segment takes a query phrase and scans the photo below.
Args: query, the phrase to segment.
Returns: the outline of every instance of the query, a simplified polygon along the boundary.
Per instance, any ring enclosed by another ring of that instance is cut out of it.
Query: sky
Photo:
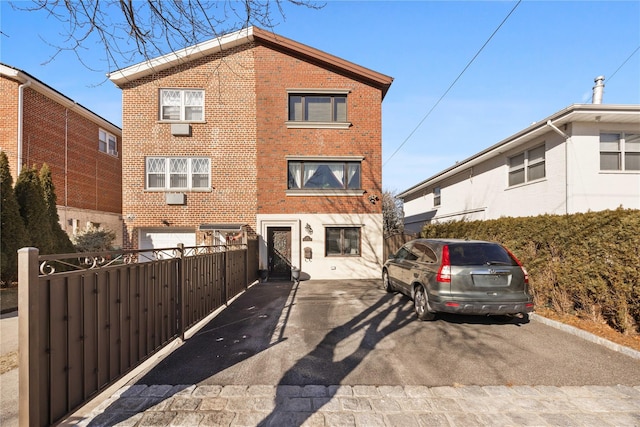
[[[532,124],[574,104],[590,103],[595,77],[605,75],[603,104],[640,104],[640,0],[620,1],[329,1],[319,10],[284,4],[284,16],[276,15],[273,32],[392,77],[394,81],[383,101],[383,189],[397,194],[431,177],[441,171],[507,138]],[[0,0],[0,62],[25,71],[112,123],[121,126],[121,90],[104,77],[107,71],[100,46],[78,52],[65,52],[54,57],[55,46],[63,43],[61,23],[43,13],[18,11],[6,0]],[[18,6],[28,5],[27,1],[17,1]]]

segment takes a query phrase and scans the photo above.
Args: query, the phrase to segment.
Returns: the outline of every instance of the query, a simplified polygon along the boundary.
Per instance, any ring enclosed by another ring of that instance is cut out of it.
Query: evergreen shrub
[[[514,253],[525,266],[529,274],[530,285],[537,307],[545,307],[561,314],[570,314],[605,322],[618,331],[631,334],[640,333],[640,210],[620,209],[560,216],[554,215],[515,218],[507,217],[495,220],[481,221],[457,221],[426,225],[421,232],[421,237],[434,238],[464,238],[494,241],[502,244]]]

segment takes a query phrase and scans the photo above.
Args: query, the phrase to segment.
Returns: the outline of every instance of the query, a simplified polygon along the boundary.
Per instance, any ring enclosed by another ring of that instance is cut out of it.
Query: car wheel
[[[388,292],[394,292],[394,288],[389,279],[388,271],[387,270],[383,270],[383,283],[384,289]]]
[[[423,321],[432,320],[435,318],[435,313],[430,310],[427,297],[425,290],[423,286],[418,286],[415,291],[414,300],[414,308],[418,319]]]

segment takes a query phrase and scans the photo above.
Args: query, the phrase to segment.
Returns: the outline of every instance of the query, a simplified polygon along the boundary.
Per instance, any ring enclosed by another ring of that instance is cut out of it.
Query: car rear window
[[[451,265],[463,266],[484,265],[518,265],[503,247],[497,244],[489,243],[455,243],[449,245],[449,252]]]

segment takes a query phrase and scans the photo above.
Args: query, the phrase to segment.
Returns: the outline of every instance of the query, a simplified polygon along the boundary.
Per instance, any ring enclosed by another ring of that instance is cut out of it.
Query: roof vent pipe
[[[604,86],[604,81],[605,77],[603,76],[599,76],[594,79],[594,82],[597,84],[593,87],[593,91],[592,104],[601,104],[602,102]]]

